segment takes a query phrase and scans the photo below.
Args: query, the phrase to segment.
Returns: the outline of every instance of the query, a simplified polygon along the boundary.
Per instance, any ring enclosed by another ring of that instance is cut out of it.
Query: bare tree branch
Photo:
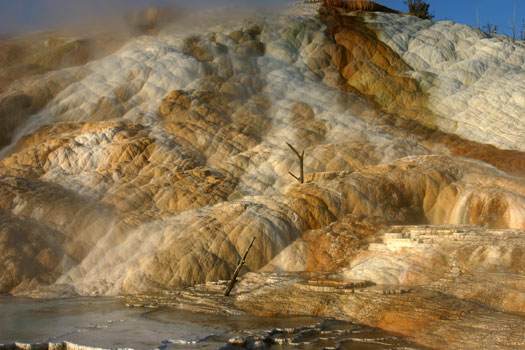
[[[302,183],[304,183],[304,149],[300,155],[299,153],[290,143],[286,142],[286,143],[292,150],[297,156],[299,158],[300,168],[300,176],[298,177],[290,172],[288,173],[291,175],[299,182]]]
[[[245,264],[248,253],[252,246],[256,238],[257,237],[253,237],[243,257],[239,262],[226,289],[224,293],[224,296],[228,296],[237,280],[237,277],[240,271],[244,264]]]
[[[300,178],[299,178],[292,173],[290,172],[288,173],[298,181],[300,182]]]
[[[286,142],[286,143],[298,157],[300,157],[299,153],[297,151],[290,143]]]

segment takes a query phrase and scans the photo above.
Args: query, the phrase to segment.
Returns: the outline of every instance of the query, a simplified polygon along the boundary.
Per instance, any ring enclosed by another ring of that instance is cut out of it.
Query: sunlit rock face
[[[15,130],[23,125],[30,116],[40,110],[63,90],[71,84],[83,79],[90,71],[85,64],[116,51],[131,37],[142,34],[157,34],[176,14],[170,8],[151,8],[135,12],[109,19],[96,20],[89,24],[79,24],[75,27],[53,32],[39,32],[0,39],[0,147],[4,147],[13,141]]]
[[[356,257],[345,271],[347,278],[365,279],[380,284],[412,286],[423,286],[461,298],[474,300],[504,310],[523,313],[525,304],[525,281],[522,275],[522,270],[525,263],[523,251],[523,231],[484,229],[470,227],[426,226],[393,227],[384,234],[381,243],[373,243],[363,252]]]
[[[449,21],[434,22],[427,20],[423,21],[411,16],[399,16],[385,13],[375,16],[370,16],[365,20],[374,28],[378,38],[398,54],[410,67],[407,76],[416,80],[429,97],[428,108],[435,113],[435,120],[426,120],[424,123],[467,139],[496,146],[500,148],[523,151],[525,147],[521,141],[525,132],[525,125],[522,117],[525,106],[525,81],[523,77],[525,65],[525,45],[523,41],[514,41],[510,38],[496,35],[490,35],[469,26]]]
[[[395,222],[420,224],[424,223],[439,224],[475,224],[487,227],[499,227],[525,229],[523,196],[516,189],[525,186],[523,179],[506,176],[494,169],[470,160],[439,156],[406,157],[385,166],[364,167],[359,171],[329,179],[313,181],[304,185],[291,188],[286,194],[303,198],[313,206],[326,206],[338,219],[337,223],[319,230],[309,231],[284,250],[266,267],[271,270],[306,271],[333,271],[344,265],[334,265],[336,261],[343,259],[347,263],[355,258],[356,251],[366,246],[372,240],[378,238],[373,233],[384,231],[384,224]],[[385,281],[388,284],[404,284],[405,280]],[[489,185],[493,180],[499,183],[494,186]],[[340,252],[340,247],[346,247]]]
[[[30,75],[7,84],[0,103],[2,116],[0,175],[0,258],[4,268],[0,276],[0,292],[18,293],[51,285],[81,294],[110,294],[150,292],[228,278],[251,240],[257,237],[246,265],[249,270],[331,272],[376,283],[426,285],[445,294],[455,281],[444,277],[457,265],[441,256],[462,251],[466,272],[476,273],[471,262],[481,250],[499,252],[490,254],[503,285],[521,285],[516,276],[523,273],[522,240],[506,240],[482,228],[525,230],[525,156],[522,152],[523,74],[523,43],[511,43],[450,22],[434,23],[396,14],[350,12],[307,4],[272,16],[229,21],[208,28],[180,31],[170,29],[129,39],[116,51],[98,59],[66,68],[52,67],[38,75]],[[410,246],[402,263],[408,274],[385,269],[400,258],[383,235],[393,225],[478,225],[483,244],[464,240]],[[449,293],[512,311],[523,311],[523,294],[509,292],[496,299],[476,281]],[[298,159],[287,143],[304,153],[305,183],[299,183],[288,173],[299,174]],[[418,43],[442,34],[450,43],[433,49]],[[483,71],[458,74],[465,64],[484,67]],[[483,56],[496,45],[510,54]],[[440,265],[439,276],[430,267],[429,262]],[[427,254],[438,257],[418,266]],[[501,109],[485,106],[497,100]]]
[[[411,336],[417,341],[436,348],[470,348],[462,335],[475,334],[486,346],[520,344],[514,328],[521,317],[504,312],[524,313],[525,156],[522,141],[524,43],[488,36],[471,28],[449,22],[430,22],[398,14],[355,12],[315,5],[294,6],[270,16],[228,16],[215,11],[208,26],[205,13],[197,15],[199,26],[155,28],[155,21],[167,20],[157,11],[133,15],[142,36],[126,36],[108,45],[101,56],[66,49],[44,68],[2,80],[0,145],[0,293],[29,293],[34,296],[71,294],[100,295],[152,293],[229,278],[252,238],[257,238],[245,264],[249,271],[262,271],[243,280],[230,306],[262,314],[303,313],[351,319]],[[304,286],[289,273],[336,276],[337,282]],[[286,143],[304,155],[305,183],[298,183],[289,173],[299,176],[299,159]],[[497,322],[498,341],[487,340],[485,329]],[[2,60],[2,72],[16,72],[10,55]],[[347,285],[365,289],[352,297],[346,289],[329,288]],[[412,290],[416,292],[386,297],[382,293]],[[279,307],[278,299],[290,299],[289,308]],[[432,329],[440,329],[437,336],[428,336]],[[453,312],[455,320],[444,317]]]
[[[320,280],[314,276],[262,273],[248,273],[238,287],[234,303],[236,307],[259,315],[276,317],[287,315],[316,315],[355,320],[405,335],[411,339],[432,349],[508,349],[523,347],[523,315],[516,313],[504,312],[486,304],[445,293],[433,291],[427,288],[384,285],[371,285],[354,280],[344,282],[335,280]],[[219,304],[225,298],[215,297]]]

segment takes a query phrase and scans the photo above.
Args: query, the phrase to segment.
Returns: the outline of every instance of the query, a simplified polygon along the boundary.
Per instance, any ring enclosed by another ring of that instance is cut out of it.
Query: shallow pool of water
[[[406,341],[383,331],[351,323],[305,316],[278,318],[267,318],[244,315],[227,316],[198,314],[170,308],[164,309],[129,308],[118,298],[92,298],[84,297],[64,299],[29,299],[10,296],[0,296],[0,345],[0,349],[20,349],[25,347],[14,343],[34,344],[29,349],[43,348],[38,343],[69,343],[53,348],[60,350],[81,346],[111,349],[115,348],[150,349],[231,349],[254,348],[279,349],[421,349],[410,344]]]

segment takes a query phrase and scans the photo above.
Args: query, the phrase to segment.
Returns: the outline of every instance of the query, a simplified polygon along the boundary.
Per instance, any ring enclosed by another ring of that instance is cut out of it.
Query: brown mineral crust
[[[100,25],[105,29],[97,28],[97,32],[91,33],[92,28],[57,31],[50,31],[26,33],[10,38],[0,39],[0,94],[6,90],[11,83],[22,78],[42,74],[62,68],[84,65],[92,60],[100,58],[117,51],[130,37],[133,31],[151,34],[155,33],[174,18],[175,14],[168,8],[149,8],[126,15],[122,18],[112,19],[112,23],[124,21],[131,31],[127,32],[121,28],[116,29],[104,24]],[[83,34],[79,35],[82,30]]]
[[[52,71],[46,74],[46,79],[40,79],[36,76],[25,77],[17,80],[12,83],[9,90],[0,95],[0,120],[2,121],[0,129],[0,146],[2,148],[10,143],[14,130],[25,123],[28,118],[43,107],[67,87],[80,79],[87,74],[87,69],[83,66],[72,68],[70,71],[58,70]]]
[[[147,268],[147,278],[160,285],[176,286],[200,283],[207,281],[219,279],[227,279],[237,264],[241,254],[248,244],[247,237],[257,237],[251,252],[251,256],[246,265],[250,270],[257,270],[263,266],[284,247],[285,243],[291,241],[298,236],[299,232],[288,219],[292,212],[288,206],[263,198],[250,201],[239,201],[231,203],[222,203],[210,208],[203,208],[197,212],[201,215],[185,216],[183,225],[177,227],[179,231],[176,238],[167,239]],[[131,290],[136,289],[135,285],[127,285],[123,287]],[[279,234],[278,241],[272,241],[275,233]],[[272,222],[268,221],[267,217],[272,217]]]
[[[325,138],[327,131],[326,122],[322,120],[315,120],[312,107],[305,103],[296,103],[291,107],[292,113],[290,117],[290,122],[291,126],[297,128],[296,137],[301,140],[301,142],[308,144],[318,144],[325,140]]]
[[[337,8],[329,7],[320,7],[319,12],[319,18],[327,25],[326,34],[335,44],[334,50],[325,50],[325,54],[329,57],[346,82],[339,87],[344,91],[352,92],[357,91],[366,97],[369,102],[390,113],[394,113],[410,119],[420,118],[424,116],[431,117],[432,113],[426,109],[427,98],[414,79],[406,77],[404,73],[411,69],[392,49],[378,39],[373,29],[368,26],[360,15],[344,15]]]
[[[54,240],[53,236],[61,238],[50,246],[54,253],[61,257],[64,251],[75,263],[81,261],[94,246],[95,242],[101,238],[111,223],[113,215],[112,209],[105,206],[91,203],[80,196],[63,189],[58,186],[41,182],[36,180],[29,180],[4,175],[0,177],[0,192],[3,200],[0,204],[0,209],[8,213],[17,206],[17,198],[25,204],[17,207],[18,218],[7,216],[5,222],[7,230],[11,229],[8,224],[21,220],[25,229],[38,234],[27,234],[21,244],[31,245],[38,250],[42,240],[50,242]],[[48,272],[56,270],[59,260],[54,263],[42,264],[42,268],[46,268]],[[15,276],[27,267],[23,264],[8,272]]]
[[[332,271],[365,261],[369,254],[362,250],[375,240],[385,224],[400,223],[424,224],[429,223],[441,225],[450,223],[461,224],[481,223],[488,227],[525,229],[525,222],[519,214],[523,204],[523,197],[519,195],[525,183],[518,178],[507,177],[499,179],[494,173],[495,181],[488,180],[483,173],[490,169],[480,163],[443,156],[429,156],[399,161],[387,166],[373,166],[346,173],[326,173],[303,184],[297,184],[289,188],[286,194],[288,198],[287,202],[303,219],[304,225],[301,237],[287,247],[265,267],[265,271]],[[509,260],[509,255],[519,260],[520,249],[513,253],[516,242],[501,245],[496,236],[479,234],[479,238],[447,241],[445,237],[443,244],[464,246],[462,253],[450,253],[459,261],[472,259],[482,247],[488,248],[487,261],[492,257],[498,261],[500,255],[508,263],[501,268],[502,276],[495,278],[505,291],[499,293],[509,298],[489,297],[491,288],[483,288],[483,283],[461,280],[465,286],[458,289],[458,296],[471,288],[470,298],[494,306],[508,305],[504,300],[520,300],[519,283],[510,267],[521,265],[515,260]],[[372,271],[388,260],[392,261],[391,268],[398,272],[386,271],[385,275],[375,274],[378,283],[401,283],[418,285],[432,283],[447,275],[458,266],[447,260],[448,252],[439,249],[423,254],[403,248],[407,255],[404,263],[396,261],[402,257],[395,246],[378,257],[380,265],[370,264]],[[445,277],[437,286],[440,291],[450,290],[451,281]],[[510,310],[522,309],[523,302],[518,302]],[[359,219],[368,224],[361,226]],[[484,211],[475,210],[481,206]]]
[[[510,349],[514,346],[522,346],[524,341],[522,330],[523,316],[499,311],[483,305],[456,297],[419,288],[413,288],[404,292],[395,292],[396,288],[389,290],[389,286],[373,286],[351,290],[325,287],[325,292],[319,292],[313,287],[309,287],[302,277],[269,275],[252,273],[246,276],[239,285],[234,305],[239,308],[258,315],[276,317],[290,315],[312,315],[332,317],[362,323],[408,336],[410,340],[435,349],[473,349],[473,343],[475,349]]]
[[[353,258],[357,255],[358,251],[368,246],[369,242],[375,240],[374,236],[385,230],[387,226],[385,220],[379,217],[347,215],[345,217],[321,229],[308,231],[300,237],[308,247],[308,255],[303,257],[307,262],[305,269],[307,271],[337,271],[348,266]]]
[[[46,73],[61,68],[84,65],[92,60],[114,52],[120,48],[124,42],[124,38],[118,38],[111,35],[97,37],[79,38],[66,33],[54,32],[45,32],[43,33],[29,34],[16,38],[0,41],[0,76],[4,82],[0,87],[0,93],[7,90],[12,82],[23,78]]]
[[[189,37],[185,39],[185,46],[183,49],[183,53],[194,57],[204,62],[210,62],[214,60],[213,54],[207,45],[200,45],[200,41],[199,37],[193,36],[194,37]]]
[[[125,44],[134,30],[144,33],[155,33],[175,16],[167,9],[150,8],[130,15],[125,18],[125,26],[129,26],[132,32],[105,30],[101,33],[79,35],[76,31],[42,32],[31,33],[0,40],[0,148],[9,144],[14,130],[25,122],[27,118],[37,112],[69,85],[81,79],[89,69],[83,66],[90,62],[115,52]],[[104,120],[110,118],[116,118],[122,115],[122,106],[102,97],[97,104],[98,112],[92,115],[92,120]],[[121,105],[132,96],[121,88],[115,92]],[[61,70],[70,67],[69,71]],[[41,78],[44,74],[46,79]]]
[[[401,222],[424,223],[427,219],[422,209],[425,197],[432,196],[439,192],[440,186],[446,186],[447,181],[453,181],[444,169],[422,172],[406,170],[401,167],[389,166],[378,166],[363,169],[359,172],[355,172],[349,175],[326,181],[321,181],[291,188],[287,193],[288,196],[305,198],[307,200],[318,198],[322,200],[332,213],[339,218],[346,214],[365,215],[374,215],[381,216],[392,222]],[[432,178],[437,177],[444,177],[444,181],[438,182]],[[317,206],[314,202],[310,202],[311,206]]]
[[[35,108],[33,107],[31,99],[27,94],[18,92],[19,93],[7,93],[0,95],[0,119],[1,123],[0,130],[0,149],[11,141],[11,132],[18,127],[25,118],[35,112]]]
[[[525,177],[525,153],[523,152],[512,150],[502,150],[490,145],[482,144],[472,141],[462,139],[455,135],[440,133],[440,138],[441,142],[448,146],[452,154],[457,156],[473,158],[482,160],[492,165],[513,175]]]
[[[228,180],[219,172],[201,167],[201,155],[182,150],[182,158],[167,167],[158,167],[154,165],[166,162],[166,157],[149,136],[147,131],[142,126],[117,122],[93,123],[66,123],[55,126],[44,126],[36,133],[26,137],[19,142],[20,150],[0,163],[0,173],[35,178],[50,171],[63,160],[62,152],[75,145],[75,138],[86,133],[107,132],[111,130],[117,131],[113,137],[113,141],[105,150],[106,157],[103,164],[92,170],[100,178],[101,184],[108,181],[107,177],[117,175],[122,180],[102,197],[102,202],[111,204],[121,212],[133,211],[149,203],[155,203],[154,207],[172,213],[224,200],[232,190],[234,182]],[[134,196],[129,196],[130,191],[134,192]],[[76,164],[68,164],[75,168]],[[75,172],[80,169],[70,169]]]
[[[51,284],[62,274],[70,263],[71,258],[61,247],[67,239],[61,232],[52,230],[44,225],[40,225],[29,219],[14,218],[5,214],[0,208],[0,262],[3,266],[0,278],[0,293],[6,293],[33,289],[43,284]]]
[[[319,58],[311,64],[330,60],[345,81],[338,86],[344,91],[356,92],[364,96],[369,103],[389,113],[376,113],[373,118],[374,122],[398,127],[419,138],[420,142],[429,142],[435,144],[443,144],[453,155],[483,160],[511,174],[521,176],[525,176],[525,154],[519,151],[499,149],[493,146],[463,139],[459,136],[442,132],[435,128],[433,113],[426,107],[428,98],[414,79],[408,78],[403,74],[411,69],[399,56],[377,38],[372,25],[365,23],[360,12],[345,16],[337,7],[324,6],[319,9],[319,17],[328,27],[326,31],[334,46],[326,45],[322,53],[318,53]],[[318,72],[314,65],[310,68]],[[324,54],[327,58],[321,58]]]
[[[488,200],[486,200],[479,198],[475,198],[472,202],[469,214],[470,216],[470,220],[473,224],[493,228],[500,227],[501,223],[504,219],[505,212],[508,210],[508,203],[500,198],[496,193],[494,196],[490,196]]]
[[[250,238],[257,237],[247,269],[286,268],[286,261],[301,271],[339,271],[353,265],[356,257],[373,257],[365,248],[379,245],[378,234],[391,224],[477,224],[500,228],[525,228],[522,178],[509,176],[486,164],[453,155],[485,159],[514,175],[523,170],[521,154],[472,143],[423,126],[432,122],[431,114],[415,115],[427,102],[417,84],[403,75],[410,67],[378,40],[371,25],[365,24],[362,18],[323,10],[332,44],[322,35],[313,42],[308,65],[329,85],[343,84],[341,92],[331,88],[333,103],[350,113],[341,115],[322,104],[291,99],[273,116],[272,96],[264,94],[266,80],[261,76],[253,56],[265,52],[260,28],[231,31],[227,40],[237,56],[234,60],[213,35],[187,37],[184,50],[198,66],[199,74],[193,89],[168,91],[158,107],[159,120],[146,123],[102,121],[125,113],[120,108],[144,87],[135,82],[114,88],[115,98],[95,98],[90,123],[61,123],[44,126],[21,139],[8,156],[0,161],[0,206],[10,217],[60,232],[66,239],[58,248],[73,262],[63,278],[69,283],[74,281],[80,293],[115,293],[134,293],[228,278]],[[511,257],[509,264],[478,270],[487,274],[487,287],[505,286],[505,301],[481,286],[480,281],[457,280],[453,295],[512,311],[511,302],[522,308],[519,275],[523,252],[519,248],[495,244],[482,257],[500,252]],[[418,270],[407,273],[407,281],[416,285],[422,281],[435,283],[433,291],[453,291],[451,279],[432,280],[453,270],[445,255],[431,251],[427,254],[406,254]],[[31,102],[29,109],[42,105],[87,72],[79,68],[66,73],[50,72],[50,88],[33,81],[16,83]],[[52,259],[54,247],[36,252],[38,269],[49,278],[10,281],[8,289],[21,290],[54,282],[58,261]],[[417,334],[420,328],[401,311],[381,312],[370,309],[369,323],[392,328],[396,312],[400,313],[400,323]],[[305,153],[306,184],[295,183],[287,171],[296,172],[296,158],[285,145],[289,141]],[[383,106],[393,114],[375,111],[358,96],[344,91],[364,94],[376,106]],[[136,268],[118,275],[111,275],[123,258]],[[334,312],[330,305],[320,303],[312,312],[319,314]],[[13,276],[32,264],[24,260],[10,270]],[[469,246],[458,257],[468,262],[476,246]],[[505,274],[491,285],[489,272]],[[22,94],[13,101],[22,106],[28,101]],[[26,240],[31,247],[41,242],[32,236]],[[396,255],[383,254],[395,267]],[[430,264],[436,267],[430,272],[424,269]],[[97,273],[105,270],[110,277]]]
[[[326,0],[322,3],[326,6],[342,9],[346,12],[357,11],[383,12],[388,13],[394,13],[401,14],[401,12],[394,10],[373,1],[363,0],[353,0],[349,1],[341,0]]]
[[[425,143],[442,144],[449,150],[450,154],[461,157],[466,157],[481,160],[513,175],[522,177],[525,176],[525,153],[520,151],[499,149],[494,146],[464,139],[456,135],[445,133],[436,129],[432,129],[427,127],[415,120],[410,120],[399,118],[393,115],[385,114],[374,116],[376,122],[384,123],[389,126],[395,126],[404,130],[417,137],[421,143]]]
[[[368,280],[379,285],[396,285],[406,288],[420,287],[462,299],[474,301],[507,312],[523,313],[525,297],[525,281],[522,270],[525,263],[522,253],[523,231],[516,230],[489,229],[470,225],[441,225],[437,226],[393,226],[366,249],[358,253],[344,273],[346,278]]]
[[[231,95],[224,93],[197,90],[199,91],[172,91],[162,102],[158,110],[164,120],[161,124],[166,130],[184,143],[186,147],[190,147],[203,154],[213,164],[223,167],[222,161],[237,154],[248,150],[258,144],[270,127],[272,121],[266,115],[264,106],[257,103],[263,97],[256,95],[245,104],[240,105]]]
[[[88,235],[89,230],[83,230],[80,222],[62,228],[64,217],[75,216],[74,211],[86,204],[59,187],[46,185],[37,179],[43,174],[52,174],[58,165],[67,173],[75,174],[81,171],[97,180],[97,185],[88,196],[106,204],[118,218],[106,242],[123,243],[133,229],[159,218],[221,203],[217,208],[197,214],[193,212],[187,215],[191,223],[183,235],[190,245],[180,246],[180,240],[175,239],[160,251],[148,271],[166,270],[172,272],[159,275],[155,273],[147,279],[161,285],[191,284],[226,276],[235,263],[236,252],[244,248],[238,244],[227,249],[219,247],[210,253],[192,238],[196,231],[209,232],[217,230],[215,241],[234,242],[237,238],[267,232],[259,237],[264,246],[253,248],[258,260],[250,269],[258,269],[278,254],[302,232],[312,252],[307,269],[338,269],[348,262],[350,255],[362,248],[376,221],[372,220],[370,228],[348,219],[348,215],[382,216],[386,222],[419,223],[446,223],[450,218],[451,208],[465,188],[461,183],[464,179],[472,186],[479,186],[479,194],[499,192],[503,204],[512,193],[519,193],[523,185],[516,179],[494,177],[495,170],[468,161],[447,156],[414,157],[385,165],[361,167],[359,171],[312,174],[307,183],[292,185],[284,196],[266,196],[250,199],[261,204],[247,204],[239,213],[249,209],[249,215],[236,215],[236,202],[226,203],[244,170],[236,151],[222,155],[239,169],[236,177],[218,167],[204,166],[204,156],[198,151],[185,148],[175,148],[177,156],[157,144],[144,126],[118,122],[94,122],[90,123],[66,123],[43,127],[36,133],[21,139],[18,152],[0,162],[0,171],[7,176],[2,179],[2,207],[9,212],[19,204],[18,215],[30,215],[46,203],[49,210],[37,210],[34,218],[51,227],[66,230],[66,235],[78,232]],[[104,148],[104,157],[94,157],[75,140],[86,135],[93,137],[99,133],[112,139]],[[94,243],[83,238],[67,244],[63,249],[78,262]],[[501,227],[524,224],[507,213],[514,205],[496,207],[489,203],[488,208],[495,211],[501,219],[494,224]],[[15,185],[11,176],[23,174],[30,170],[23,182]],[[281,242],[271,242],[275,228],[282,229]],[[132,278],[124,289],[132,292],[137,285]],[[340,227],[356,232],[356,236],[338,233]],[[330,245],[341,244],[345,246],[330,252]],[[449,186],[455,186],[456,192],[447,197]],[[101,234],[109,229],[107,223],[100,226]],[[165,267],[179,265],[176,273]],[[90,159],[99,159],[97,163],[83,163]],[[327,225],[338,220],[342,221],[326,229]],[[65,204],[70,200],[80,207]],[[491,178],[493,190],[487,190]],[[296,107],[308,111],[307,106]],[[206,266],[214,266],[210,273]],[[317,232],[307,230],[322,229]]]

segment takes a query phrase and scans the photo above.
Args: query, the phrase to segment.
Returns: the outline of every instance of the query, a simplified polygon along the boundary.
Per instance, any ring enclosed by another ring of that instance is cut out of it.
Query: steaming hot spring
[[[152,9],[125,16],[126,31],[77,33],[41,32],[0,40],[0,292],[22,298],[115,297],[130,306],[169,308],[217,315],[296,316],[330,318],[383,329],[413,343],[403,348],[468,349],[516,349],[525,346],[525,43],[453,22],[424,20],[370,3],[367,8],[313,2],[255,11],[238,5],[177,15],[177,10]],[[268,335],[265,341],[253,337],[229,342],[226,348],[271,347],[275,339]],[[253,237],[254,241],[230,297],[221,295]],[[374,338],[373,350],[391,347],[384,336]],[[341,349],[364,344],[338,339]],[[0,345],[1,349],[18,348],[14,345]]]

